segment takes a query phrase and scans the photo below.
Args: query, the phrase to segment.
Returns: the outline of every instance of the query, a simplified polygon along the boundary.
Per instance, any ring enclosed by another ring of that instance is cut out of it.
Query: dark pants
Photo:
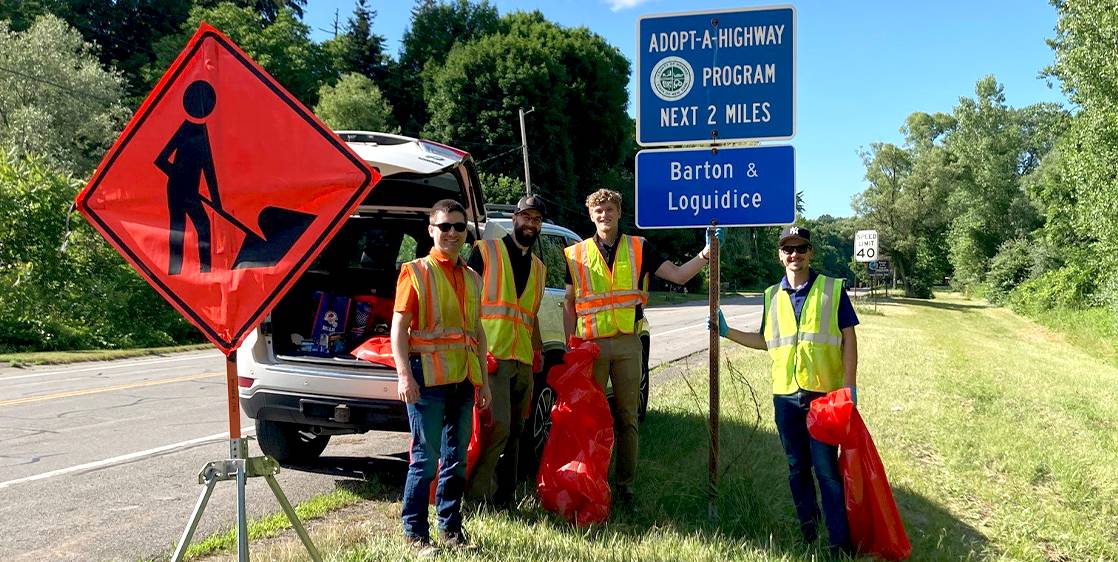
[[[812,543],[816,538],[820,516],[812,473],[813,469],[819,485],[824,517],[829,537],[829,544],[833,547],[846,548],[849,543],[849,529],[846,515],[842,476],[838,464],[838,447],[825,444],[811,437],[807,429],[806,418],[811,401],[825,395],[821,393],[802,391],[789,395],[774,395],[775,421],[789,465],[789,481],[793,500],[800,526],[806,540]]]
[[[456,384],[428,387],[424,385],[422,370],[418,359],[411,359],[412,373],[420,388],[420,395],[416,403],[407,405],[411,437],[410,462],[403,494],[402,518],[404,534],[409,537],[430,538],[428,511],[430,484],[439,471],[435,502],[439,529],[450,532],[460,531],[462,527],[461,502],[465,486],[466,454],[472,430],[472,411],[474,403],[474,385],[467,380]]]
[[[480,453],[468,491],[471,498],[498,503],[510,502],[514,495],[518,470],[517,462],[520,454],[519,443],[525,415],[532,397],[533,377],[531,366],[515,360],[498,360],[496,372],[490,375],[489,384],[492,396],[489,410],[492,418],[492,429],[487,446]]]

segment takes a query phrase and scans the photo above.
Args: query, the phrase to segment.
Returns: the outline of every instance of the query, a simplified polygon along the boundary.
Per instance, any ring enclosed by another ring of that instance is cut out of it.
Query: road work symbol
[[[75,202],[86,218],[156,290],[225,352],[233,351],[296,281],[369,193],[380,176],[287,91],[221,33],[204,23],[131,119]]]
[[[315,215],[274,207],[267,207],[261,211],[258,221],[268,238],[260,237],[234,217],[222,209],[218,181],[205,120],[213,111],[217,101],[213,87],[205,80],[197,80],[188,86],[183,96],[183,107],[188,115],[156,159],[155,164],[168,178],[167,185],[168,210],[170,218],[169,231],[169,275],[180,275],[182,265],[186,223],[189,217],[196,233],[200,267],[200,272],[205,273],[211,270],[211,225],[203,203],[244,233],[246,238],[233,264],[233,268],[252,267],[270,267],[278,263],[314,220]],[[202,197],[199,181],[205,182],[210,198]]]

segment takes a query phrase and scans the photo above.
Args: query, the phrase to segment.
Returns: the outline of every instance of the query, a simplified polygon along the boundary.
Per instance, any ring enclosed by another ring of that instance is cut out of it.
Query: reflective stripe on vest
[[[777,284],[768,288],[765,293],[765,326],[763,336],[773,363],[772,367],[773,393],[780,395],[793,393],[801,389],[819,392],[829,392],[842,386],[843,374],[841,346],[842,335],[838,325],[838,311],[844,283],[834,278],[818,275],[810,288],[798,322],[789,294]]]
[[[452,282],[434,259],[428,256],[403,264],[411,273],[412,285],[416,292],[418,305],[416,327],[409,330],[409,346],[411,352],[420,354],[425,387],[459,383],[467,378],[476,385],[481,385],[482,368],[477,354],[478,340],[474,329],[479,312],[480,290],[480,277],[459,260],[466,286],[464,292],[465,302],[459,301]]]
[[[575,294],[576,332],[579,337],[589,339],[610,337],[619,333],[632,334],[635,329],[635,311],[637,306],[647,302],[647,290],[643,290],[638,280],[642,269],[644,238],[621,235],[617,243],[616,254],[612,269],[606,261],[593,237],[564,249],[572,278]]]
[[[496,359],[515,360],[531,366],[533,360],[532,333],[544,290],[545,271],[543,262],[533,254],[530,271],[523,293],[517,299],[515,281],[507,246],[502,240],[485,240],[479,242],[475,250],[480,251],[485,264],[481,297],[480,317],[486,336],[488,350]]]

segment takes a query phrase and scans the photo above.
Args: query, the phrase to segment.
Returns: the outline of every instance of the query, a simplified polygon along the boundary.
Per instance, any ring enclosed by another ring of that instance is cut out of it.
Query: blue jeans
[[[811,437],[807,429],[806,418],[811,401],[825,395],[821,393],[801,391],[790,395],[774,395],[775,421],[788,462],[790,488],[801,531],[808,542],[816,540],[820,516],[812,473],[814,468],[815,478],[819,483],[822,506],[829,537],[829,546],[843,548],[849,546],[850,538],[844,498],[843,481],[838,464],[838,447],[825,444]]]
[[[411,363],[412,371],[421,392],[416,403],[407,405],[411,438],[410,461],[403,495],[402,518],[404,534],[408,537],[430,538],[428,511],[430,484],[439,471],[435,502],[439,529],[449,532],[459,532],[462,527],[461,504],[465,486],[466,466],[466,454],[472,431],[472,411],[474,403],[474,385],[468,380],[456,384],[428,387],[424,385],[422,368],[418,359],[412,358]]]

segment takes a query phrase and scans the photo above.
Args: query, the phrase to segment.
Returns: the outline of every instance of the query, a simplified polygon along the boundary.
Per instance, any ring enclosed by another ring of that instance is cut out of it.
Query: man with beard
[[[497,370],[490,376],[492,433],[478,460],[467,494],[473,499],[503,508],[510,507],[516,483],[520,435],[532,395],[533,364],[542,347],[537,317],[544,289],[545,269],[543,262],[531,252],[531,247],[538,239],[547,206],[540,196],[526,196],[519,201],[512,219],[513,231],[500,240],[478,241],[468,265],[482,276],[481,320],[489,351],[497,361]]]

